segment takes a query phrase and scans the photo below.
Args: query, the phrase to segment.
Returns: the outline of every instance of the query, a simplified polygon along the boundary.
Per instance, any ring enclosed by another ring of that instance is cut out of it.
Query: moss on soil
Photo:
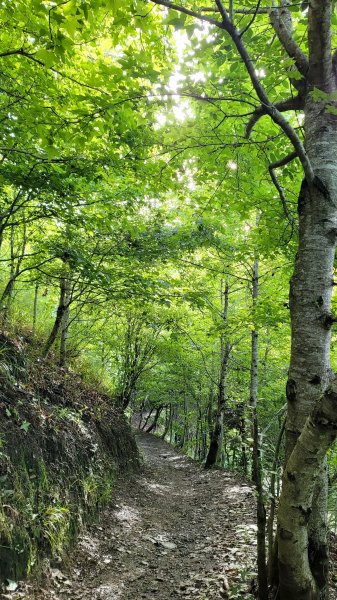
[[[83,524],[96,518],[102,506],[109,500],[111,491],[119,471],[138,468],[139,463],[136,445],[124,416],[113,406],[110,398],[91,389],[75,373],[58,368],[50,362],[46,363],[31,359],[34,353],[25,339],[11,341],[4,336],[0,336],[0,582],[8,579],[17,580],[27,575],[42,557],[56,557],[69,548]]]

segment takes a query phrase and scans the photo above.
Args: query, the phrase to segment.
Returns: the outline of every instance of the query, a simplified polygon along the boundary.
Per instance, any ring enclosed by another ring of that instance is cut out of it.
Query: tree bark
[[[282,439],[285,431],[285,421],[283,421],[277,440],[275,450],[270,481],[269,491],[270,503],[269,513],[267,523],[268,553],[268,580],[270,585],[273,587],[277,578],[277,544],[274,539],[274,524],[276,508],[276,473],[278,465]]]
[[[65,307],[62,319],[61,326],[60,352],[59,366],[63,368],[66,364],[67,358],[67,343],[69,327],[70,306],[71,292],[71,280],[69,274],[65,276],[65,282],[64,299]]]
[[[32,332],[33,336],[34,336],[36,332],[37,316],[38,295],[39,286],[40,285],[36,284],[34,292],[33,312]]]
[[[309,185],[304,179],[299,199],[299,247],[290,288],[290,303],[292,334],[291,360],[287,385],[288,412],[286,431],[286,456],[289,457],[295,445],[307,417],[315,402],[327,385],[331,376],[330,363],[330,342],[333,317],[330,312],[333,283],[333,267],[335,254],[337,227],[337,171],[336,158],[337,152],[336,117],[327,113],[321,103],[315,103],[309,95],[306,104],[306,147],[316,175],[316,183]],[[328,578],[327,519],[327,485],[326,468],[323,460],[318,473],[316,473],[317,481],[315,505],[308,520],[309,536],[309,544],[308,549],[310,565],[321,590],[320,600],[327,598]],[[283,545],[283,540],[279,538],[279,544]],[[280,567],[280,577],[284,570]],[[284,554],[282,547],[279,551]]]
[[[144,431],[147,425],[149,420],[151,417],[154,410],[154,408],[151,408],[148,414],[145,419],[145,421],[141,429],[143,430],[141,431]]]
[[[160,406],[156,408],[156,410],[153,422],[151,424],[146,431],[146,433],[150,433],[156,429],[159,417],[163,408],[163,406]]]
[[[337,380],[335,378],[315,406],[311,414],[307,419],[301,434],[288,460],[284,477],[284,482],[280,500],[278,525],[280,582],[278,593],[281,600],[320,600],[322,593],[321,583],[325,584],[326,575],[322,583],[318,576],[320,572],[314,571],[308,548],[310,548],[310,531],[308,524],[314,503],[313,499],[317,478],[321,469],[322,461],[337,436]]]
[[[7,323],[11,306],[14,291],[15,283],[20,273],[20,268],[25,255],[27,240],[27,231],[25,219],[23,221],[23,230],[21,247],[16,250],[19,254],[16,259],[15,242],[15,227],[11,225],[10,242],[10,276],[0,300],[0,305],[2,309],[2,322],[4,326]]]
[[[210,429],[210,444],[205,464],[205,468],[210,468],[215,465],[218,461],[222,443],[224,420],[224,413],[226,402],[226,382],[231,346],[226,336],[229,336],[227,331],[221,334],[220,341],[220,363],[217,400],[217,408],[213,418],[214,420]],[[226,281],[224,293],[221,282],[222,321],[224,329],[227,329],[228,325],[229,291],[229,286],[228,281]]]
[[[65,297],[66,299],[66,279],[63,274],[60,279],[60,293],[56,316],[53,327],[43,350],[43,358],[46,358],[48,356],[49,352],[55,341],[59,332],[65,312],[67,307]]]
[[[250,405],[252,420],[252,424],[251,428],[253,443],[252,468],[252,479],[256,487],[257,499],[257,555],[258,577],[258,591],[260,600],[268,600],[268,586],[267,575],[266,552],[266,514],[264,501],[262,467],[261,463],[259,431],[257,411],[258,389],[259,384],[258,361],[258,331],[255,323],[251,333],[251,362],[250,385]],[[253,266],[252,281],[253,322],[255,322],[255,313],[258,301],[259,291],[259,260],[257,254],[256,254]]]
[[[168,404],[170,405],[166,406],[165,421],[165,425],[164,430],[161,436],[161,439],[165,440],[167,434],[168,434],[170,427],[173,414],[172,411],[172,404]]]

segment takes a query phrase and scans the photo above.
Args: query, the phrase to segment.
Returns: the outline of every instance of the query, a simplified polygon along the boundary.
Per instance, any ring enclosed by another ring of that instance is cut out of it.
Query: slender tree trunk
[[[60,330],[63,318],[67,307],[65,299],[66,297],[66,279],[63,274],[60,279],[60,293],[56,316],[53,327],[48,338],[44,348],[42,356],[45,358],[48,356],[49,352],[55,341]]]
[[[34,293],[33,312],[32,332],[33,336],[34,336],[36,332],[37,318],[37,314],[38,296],[38,292],[39,288],[38,284],[36,284]]]
[[[4,234],[3,216],[0,212],[0,250],[2,249]]]
[[[184,448],[186,441],[186,440],[188,437],[188,413],[186,399],[186,395],[184,392],[184,423],[182,439],[181,443],[181,447]]]
[[[70,306],[71,292],[71,282],[70,275],[67,274],[65,277],[65,286],[64,299],[65,307],[62,319],[61,326],[60,352],[59,366],[63,368],[66,364],[67,356],[67,343],[69,327]]]
[[[166,407],[166,418],[165,427],[163,433],[161,437],[164,441],[166,437],[167,433],[168,434],[171,424],[173,412],[172,414],[172,406],[170,403],[168,407]]]
[[[0,300],[0,305],[2,308],[2,321],[4,326],[7,323],[11,306],[14,291],[15,283],[20,273],[20,269],[25,253],[27,241],[27,232],[26,223],[24,219],[23,224],[23,234],[21,247],[17,249],[18,256],[16,258],[15,243],[15,229],[14,225],[11,226],[10,241],[10,276]]]
[[[224,417],[224,413],[226,401],[226,392],[225,392],[229,358],[231,349],[228,339],[226,341],[224,333],[220,338],[220,364],[218,388],[217,407],[214,417],[214,423],[210,433],[210,444],[208,454],[206,459],[205,468],[210,468],[216,464],[218,460],[223,435]],[[228,326],[229,286],[228,281],[226,281],[224,293],[221,286],[221,292],[222,314],[223,326],[226,330]]]
[[[258,421],[257,410],[258,388],[258,332],[254,325],[251,335],[251,363],[250,386],[250,404],[252,419],[252,433],[253,445],[252,468],[252,478],[256,487],[257,495],[257,550],[258,582],[259,600],[268,600],[268,587],[267,574],[266,551],[266,513],[264,503],[262,468],[260,454],[260,445]],[[252,283],[253,317],[253,321],[255,321],[255,312],[258,300],[259,292],[259,261],[257,256],[254,261]]]
[[[155,430],[157,426],[159,417],[163,408],[163,406],[160,406],[156,408],[156,410],[153,422],[152,423],[148,428],[145,433],[149,433]]]
[[[280,429],[276,444],[269,487],[270,507],[267,525],[268,551],[268,580],[272,587],[277,579],[277,539],[274,541],[274,525],[276,506],[276,473],[280,454],[281,444],[285,429],[285,420]]]
[[[199,440],[199,430],[200,426],[199,419],[198,417],[196,425],[195,439],[194,458],[196,461],[198,458]]]
[[[246,435],[246,420],[244,415],[243,415],[240,420],[240,434],[242,443],[241,458],[241,465],[243,473],[246,475],[248,474],[248,461],[247,456]]]
[[[9,279],[3,292],[0,302],[2,310],[2,321],[4,327],[8,320],[8,316],[10,308],[12,293],[13,293],[15,277],[15,251],[14,228],[13,224],[10,229],[10,274]]]
[[[152,408],[151,407],[150,411],[145,419],[145,421],[142,427],[142,431],[144,431],[148,423],[149,419],[150,419],[154,409]]]
[[[169,441],[170,439],[170,443],[172,446],[173,440],[173,423],[176,416],[176,408],[174,407],[172,407],[172,411],[171,415],[169,433],[170,431]]]

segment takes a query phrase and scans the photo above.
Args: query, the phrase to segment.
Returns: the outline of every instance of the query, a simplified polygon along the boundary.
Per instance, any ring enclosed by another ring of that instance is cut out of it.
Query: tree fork
[[[335,378],[316,404],[311,414],[307,419],[301,434],[288,460],[285,473],[279,508],[278,544],[280,579],[279,600],[320,600],[327,584],[326,578],[318,582],[312,571],[310,556],[311,549],[309,544],[308,523],[312,509],[315,484],[325,455],[337,437],[337,378]],[[326,562],[327,556],[322,557]]]

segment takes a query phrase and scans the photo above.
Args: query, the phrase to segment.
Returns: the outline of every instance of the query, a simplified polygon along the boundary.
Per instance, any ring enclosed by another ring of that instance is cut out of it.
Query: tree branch
[[[301,95],[295,97],[291,97],[287,99],[274,104],[275,108],[280,112],[285,112],[289,110],[299,110],[304,108],[304,100]],[[246,130],[246,136],[248,139],[254,127],[261,117],[267,114],[266,106],[261,105],[260,107],[256,108],[252,116],[247,125]]]
[[[292,24],[292,19],[291,14],[287,5],[287,0],[281,0],[280,5],[277,9],[273,8],[270,12],[270,20],[278,38],[288,55],[293,58],[297,69],[305,78],[309,69],[309,63],[305,54],[300,48],[293,37]]]
[[[237,14],[244,15],[265,14],[269,14],[271,9],[269,8],[260,8],[259,6],[258,10],[254,9],[235,8],[234,13]],[[219,9],[212,7],[203,7],[199,10],[202,12],[209,13],[217,13]]]
[[[215,0],[217,6],[220,14],[222,18],[223,22],[227,22],[229,19],[228,13],[223,5],[221,0]]]
[[[254,13],[253,14],[252,18],[245,28],[240,32],[240,33],[241,38],[248,29],[249,29],[254,22],[258,13],[260,7],[261,1],[262,0],[258,0],[258,2]]]
[[[203,21],[210,23],[219,27],[221,27],[221,22],[215,19],[205,16],[194,11],[189,9],[187,9],[182,6],[176,5],[167,0],[150,0],[158,5],[165,6],[163,7],[169,8],[196,18]]]
[[[293,226],[294,222],[294,219],[290,213],[287,204],[286,198],[283,189],[279,183],[275,174],[275,169],[279,168],[286,165],[293,160],[298,157],[297,152],[295,151],[283,158],[269,165],[268,168],[272,181],[277,190],[279,194],[284,212],[287,219]]]
[[[45,63],[39,59],[36,58],[33,53],[29,53],[22,48],[18,48],[20,49],[11,50],[1,53],[0,54],[0,58],[3,57],[16,55],[20,55],[50,70],[64,78],[76,84],[81,86],[101,93],[106,95],[110,97],[110,95],[107,91],[85,83],[79,81],[71,76],[64,73],[53,67],[47,67]]]
[[[262,105],[265,106],[266,112],[276,124],[278,124],[290,140],[294,147],[302,164],[306,179],[309,185],[314,181],[314,173],[302,142],[291,125],[283,116],[279,110],[270,101],[268,95],[259,78],[256,72],[253,61],[245,46],[238,30],[230,20],[226,10],[220,0],[215,0],[222,18],[222,22],[212,19],[208,20],[217,27],[226,31],[230,36],[245,66],[255,91]],[[201,20],[205,20],[204,16],[182,7],[178,5],[173,4],[167,0],[150,0],[154,3],[182,12]]]
[[[21,48],[18,49],[10,50],[3,52],[0,53],[0,57],[4,57],[9,56],[21,54],[23,53],[23,49]]]

